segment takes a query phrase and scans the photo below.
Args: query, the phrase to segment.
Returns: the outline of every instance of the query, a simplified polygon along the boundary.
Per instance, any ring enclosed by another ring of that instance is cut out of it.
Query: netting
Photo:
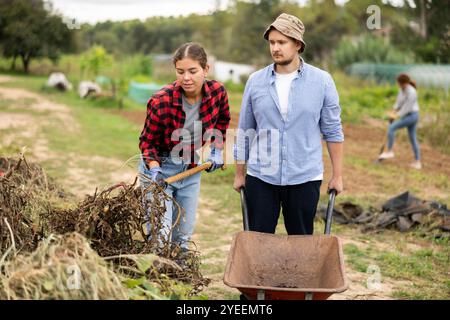
[[[131,81],[129,84],[128,95],[131,99],[139,103],[143,104],[147,103],[147,102],[151,96],[161,88],[161,85],[153,83],[139,83]]]
[[[410,77],[416,81],[418,85],[425,87],[443,88],[448,92],[450,85],[450,65],[435,65],[425,64],[421,65],[415,64],[385,64],[363,63],[356,63],[351,65],[348,71],[351,75],[357,76],[361,78],[374,80],[380,83],[386,82],[391,83],[395,83],[397,76],[401,73],[407,73]]]

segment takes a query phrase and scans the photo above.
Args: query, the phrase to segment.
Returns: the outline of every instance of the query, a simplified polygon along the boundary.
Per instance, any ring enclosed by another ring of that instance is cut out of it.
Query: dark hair
[[[398,83],[403,84],[409,84],[413,86],[415,88],[417,88],[417,86],[416,82],[409,77],[409,75],[403,73],[403,74],[398,75],[397,80]]]
[[[189,58],[198,62],[203,69],[205,69],[207,65],[207,55],[204,49],[200,44],[192,42],[189,42],[184,44],[177,49],[174,55],[172,60],[174,65],[180,60],[184,59],[185,58]]]

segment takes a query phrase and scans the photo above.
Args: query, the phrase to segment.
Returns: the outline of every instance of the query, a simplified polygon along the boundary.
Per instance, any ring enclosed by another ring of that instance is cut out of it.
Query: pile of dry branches
[[[30,251],[35,249],[39,240],[44,235],[40,223],[39,216],[44,213],[52,209],[52,201],[57,198],[61,200],[66,197],[65,193],[54,184],[47,176],[42,167],[36,164],[30,164],[26,161],[25,157],[21,154],[18,160],[9,158],[0,158],[0,252],[3,252],[13,245],[18,250]]]
[[[41,241],[52,234],[66,235],[75,232],[86,238],[92,249],[102,257],[112,257],[117,272],[124,273],[136,267],[135,259],[129,259],[130,255],[141,255],[152,254],[173,261],[173,264],[159,264],[155,267],[149,268],[146,274],[148,280],[158,282],[162,277],[184,282],[192,286],[191,294],[197,294],[209,283],[209,279],[204,279],[199,270],[200,264],[199,254],[195,251],[183,251],[177,244],[171,243],[169,238],[160,236],[165,210],[165,201],[172,200],[161,187],[150,183],[146,189],[137,186],[137,178],[133,184],[120,183],[100,192],[96,192],[75,205],[67,206],[56,206],[52,200],[55,196],[63,199],[65,194],[49,180],[43,169],[37,165],[28,163],[21,154],[19,160],[0,158],[0,165],[0,253],[0,257],[19,252],[33,252]],[[128,272],[128,277],[142,276]],[[179,206],[179,217],[183,211]]]

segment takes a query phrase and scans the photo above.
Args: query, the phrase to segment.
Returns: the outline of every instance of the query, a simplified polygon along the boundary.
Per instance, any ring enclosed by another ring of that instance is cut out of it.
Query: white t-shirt
[[[277,93],[279,101],[280,108],[281,114],[284,120],[286,120],[287,116],[289,101],[289,95],[293,79],[297,76],[298,72],[296,69],[294,72],[287,74],[283,74],[275,73],[276,77],[275,81]]]

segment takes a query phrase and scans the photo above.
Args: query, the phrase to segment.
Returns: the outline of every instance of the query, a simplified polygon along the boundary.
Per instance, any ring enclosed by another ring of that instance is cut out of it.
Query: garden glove
[[[165,184],[164,178],[162,174],[162,170],[160,166],[155,166],[151,168],[150,169],[150,174],[151,180],[159,185],[159,186],[164,187],[165,187],[166,183]]]
[[[212,172],[223,166],[222,149],[219,149],[212,147],[211,148],[210,154],[206,161],[212,163],[212,166],[208,169],[207,169],[204,171],[211,172]]]

